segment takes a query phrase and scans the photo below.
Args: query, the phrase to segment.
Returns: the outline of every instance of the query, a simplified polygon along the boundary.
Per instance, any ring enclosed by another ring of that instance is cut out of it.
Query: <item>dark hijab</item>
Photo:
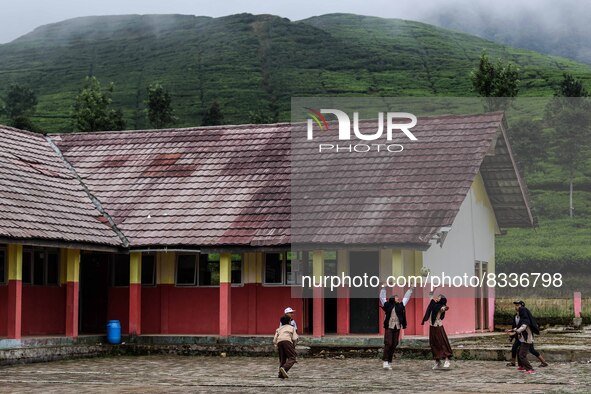
[[[524,324],[530,327],[531,328],[532,323],[530,319],[530,314],[527,312],[530,312],[526,309],[528,308],[523,307],[519,308],[519,326],[523,325]]]
[[[289,325],[291,322],[291,318],[289,316],[285,315],[281,317],[280,320],[281,325]]]
[[[432,299],[430,303],[423,318],[423,323],[430,319],[432,325],[434,324],[437,316],[442,307],[447,306],[447,301],[446,296],[440,295],[440,299],[437,303]],[[445,311],[443,311],[440,316],[440,318],[442,321],[445,317]]]

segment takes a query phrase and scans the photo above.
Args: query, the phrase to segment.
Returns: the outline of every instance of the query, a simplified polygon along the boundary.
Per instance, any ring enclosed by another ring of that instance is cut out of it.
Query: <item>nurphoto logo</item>
[[[377,141],[383,138],[384,130],[384,118],[386,118],[386,130],[385,143],[360,143],[356,144],[320,143],[318,146],[319,153],[334,152],[347,152],[364,153],[372,151],[394,153],[403,151],[403,145],[396,143],[390,143],[393,139],[395,131],[399,131],[411,141],[417,141],[416,136],[409,130],[417,125],[417,117],[411,113],[403,112],[379,112],[377,120],[377,131],[360,130],[359,112],[353,112],[353,123],[352,128],[350,117],[344,111],[336,109],[321,109],[318,111],[314,109],[306,107],[309,117],[307,121],[307,139],[310,141],[314,140],[314,130],[315,128],[323,132],[330,132],[330,126],[323,114],[331,114],[336,117],[338,125],[338,141],[351,141],[353,137],[362,141]]]

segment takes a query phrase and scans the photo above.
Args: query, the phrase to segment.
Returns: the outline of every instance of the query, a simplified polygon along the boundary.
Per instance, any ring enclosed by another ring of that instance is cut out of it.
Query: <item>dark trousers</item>
[[[282,367],[287,371],[298,361],[296,360],[297,354],[295,349],[295,345],[289,341],[281,341],[277,343],[278,347],[279,357],[280,363],[280,367]]]
[[[511,353],[512,351],[512,359],[516,359],[517,357],[518,350],[520,346],[521,342],[517,339],[515,339],[513,343]],[[538,358],[540,357],[540,353],[534,348],[534,344],[532,342],[529,347],[529,352],[533,355]]]
[[[394,329],[386,328],[384,336],[384,348],[383,361],[392,362],[394,352],[399,343],[400,329]]]
[[[518,362],[519,366],[523,367],[527,370],[532,370],[533,368],[527,359],[528,354],[530,350],[530,346],[531,344],[524,342],[522,342],[519,347],[518,354]]]

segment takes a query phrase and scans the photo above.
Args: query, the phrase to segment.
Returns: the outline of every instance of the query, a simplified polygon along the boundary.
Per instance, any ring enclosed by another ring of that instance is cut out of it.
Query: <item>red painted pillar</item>
[[[320,337],[324,336],[324,287],[313,287],[313,337]],[[323,251],[313,251],[313,274],[317,279],[317,283],[321,283],[321,279],[324,274],[324,255]]]
[[[227,336],[231,335],[231,253],[220,253],[220,283],[219,306],[219,336]]]
[[[22,252],[23,250],[22,245],[9,244],[7,252],[8,256],[8,284],[7,327],[7,337],[10,339],[20,339],[22,334],[21,330],[22,326]]]
[[[66,254],[65,265],[66,263],[66,316],[66,336],[74,338],[78,336],[78,330],[79,322],[78,318],[79,308],[79,281],[80,259],[80,250],[76,249],[68,249],[61,252]]]
[[[350,335],[350,287],[341,287],[337,289],[337,335]]]
[[[324,336],[324,288],[314,288],[313,291],[313,337],[320,337]]]
[[[130,275],[129,298],[129,335],[141,335],[141,253],[134,252],[130,254]]]
[[[581,311],[582,303],[581,296],[581,292],[574,292],[574,297],[573,301],[574,305],[574,317],[577,318],[581,317]]]

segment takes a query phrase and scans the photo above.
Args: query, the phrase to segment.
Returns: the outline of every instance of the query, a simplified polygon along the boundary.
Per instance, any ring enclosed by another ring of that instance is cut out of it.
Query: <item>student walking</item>
[[[406,328],[407,324],[405,307],[409,301],[413,291],[411,287],[404,295],[402,302],[398,295],[393,295],[388,301],[384,302],[382,308],[385,312],[384,327],[385,328],[384,337],[383,369],[392,370],[392,362],[394,352],[399,343],[400,334],[401,330]],[[380,293],[380,299],[382,299],[382,293]]]
[[[539,334],[539,329],[530,311],[525,307],[525,303],[522,301],[515,301],[513,303],[515,307],[516,313],[512,322],[512,327],[510,339],[513,342],[511,351],[512,355],[512,359],[506,366],[512,367],[516,366],[516,361],[519,348],[521,343],[517,338],[517,334],[512,331],[514,329],[519,328],[519,312],[520,308],[525,308],[525,310],[528,315],[530,322],[532,322],[532,332],[535,334]],[[534,347],[534,343],[530,343],[529,352],[537,358],[540,362],[539,367],[547,367],[548,365],[544,358]]]
[[[295,345],[298,339],[298,335],[294,327],[290,323],[290,318],[287,316],[283,316],[280,321],[281,325],[276,331],[273,341],[273,343],[278,350],[280,364],[278,377],[284,379],[289,377],[287,373],[297,361],[296,359],[297,355]]]
[[[432,299],[423,318],[422,325],[427,321],[430,323],[429,336],[429,342],[435,362],[435,364],[432,369],[446,369],[451,366],[450,359],[453,355],[451,347],[443,325],[443,320],[445,317],[445,313],[450,309],[447,305],[447,300],[444,295],[440,295]],[[442,358],[444,362],[442,366],[441,362]]]
[[[518,353],[518,370],[524,371],[527,374],[535,374],[535,371],[529,362],[527,356],[530,350],[530,346],[533,344],[534,336],[532,329],[532,323],[525,308],[519,308],[519,327],[513,329],[509,331],[509,335],[516,333],[520,343]]]

